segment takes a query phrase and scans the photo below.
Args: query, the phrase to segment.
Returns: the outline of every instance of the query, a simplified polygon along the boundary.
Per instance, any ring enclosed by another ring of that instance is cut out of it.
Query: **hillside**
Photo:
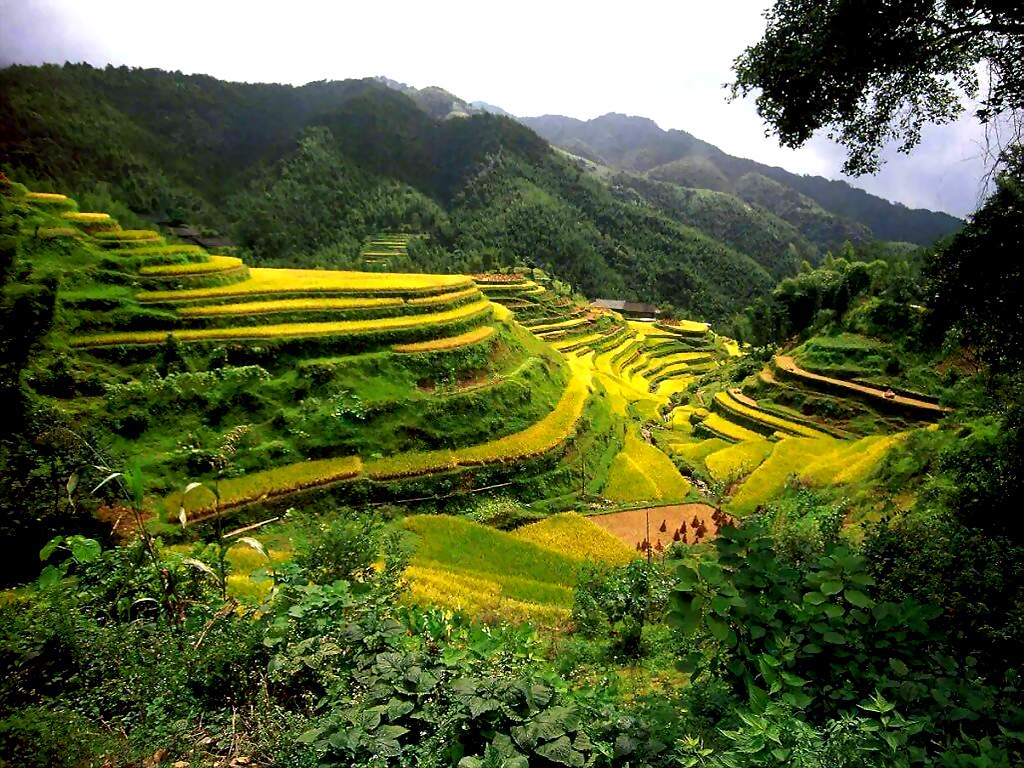
[[[615,197],[606,183],[583,176],[577,167],[516,121],[482,113],[458,119],[437,119],[420,108],[431,94],[445,101],[443,92],[417,93],[420,103],[376,80],[311,83],[302,87],[232,83],[152,70],[105,69],[72,66],[12,67],[0,74],[0,162],[10,175],[40,188],[71,192],[83,202],[111,209],[138,227],[180,220],[234,237],[261,264],[356,267],[362,240],[378,231],[414,231],[430,237],[409,253],[416,268],[446,272],[476,271],[494,264],[526,264],[548,269],[588,294],[606,293],[700,309],[709,317],[727,317],[770,286],[770,277],[750,256],[656,209],[638,210]]]
[[[871,238],[927,245],[958,230],[963,222],[946,214],[906,207],[869,194],[841,181],[832,181],[819,177],[803,176],[724,153],[716,147],[681,130],[664,131],[649,119],[612,113],[587,121],[554,115],[520,119],[547,140],[585,158],[623,170],[644,174],[648,178],[689,187],[731,194],[791,223],[809,240],[823,248],[834,248],[847,239],[855,241]]]
[[[702,742],[730,765],[750,748],[720,728],[722,706],[759,726],[746,689],[752,679],[771,706],[800,704],[805,715],[769,714],[826,754],[834,737],[816,731],[814,708],[895,708],[927,727],[925,750],[938,732],[969,753],[961,720],[941,700],[953,685],[975,730],[1012,750],[1015,686],[1001,677],[1006,659],[1019,656],[1020,542],[996,477],[1018,477],[1020,430],[987,409],[983,385],[960,353],[928,339],[913,262],[826,260],[819,269],[802,268],[731,321],[737,335],[773,339],[779,348],[743,346],[699,320],[640,321],[588,304],[540,269],[523,267],[467,275],[422,273],[409,267],[435,234],[380,230],[358,243],[359,270],[256,266],[229,249],[211,250],[122,222],[62,195],[3,181],[2,387],[12,430],[0,442],[7,583],[24,585],[2,593],[3,649],[15,669],[0,688],[15,713],[0,720],[0,747],[23,765],[73,765],[102,754],[210,764],[251,753],[267,764],[381,765],[381,752],[417,765],[439,738],[465,768],[499,751],[548,768],[599,760],[599,744],[618,742],[616,764],[676,765]],[[519,159],[516,174],[496,163],[477,188],[510,201],[529,169]],[[74,675],[103,675],[102,698]],[[722,237],[769,237],[738,224]],[[987,592],[984,604],[969,597],[981,571]],[[874,721],[857,715],[856,732],[871,735]],[[505,227],[527,231],[533,211]],[[734,667],[716,672],[721,654],[733,654]],[[776,643],[797,644],[798,654],[778,654]]]

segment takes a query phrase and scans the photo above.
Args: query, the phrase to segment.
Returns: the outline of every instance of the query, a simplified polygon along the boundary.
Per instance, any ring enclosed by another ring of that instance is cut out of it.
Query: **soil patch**
[[[702,503],[687,503],[634,509],[588,517],[591,521],[608,531],[632,548],[644,541],[647,535],[648,513],[649,517],[651,545],[656,548],[659,542],[666,548],[673,543],[676,532],[680,532],[679,542],[685,541],[691,544],[695,542],[695,530],[702,522],[706,531],[700,540],[713,539],[718,527],[713,519],[715,507]],[[685,522],[685,535],[681,530]]]

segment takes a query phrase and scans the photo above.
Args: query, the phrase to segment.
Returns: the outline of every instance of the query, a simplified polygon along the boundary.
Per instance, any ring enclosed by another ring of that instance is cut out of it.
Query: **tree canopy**
[[[798,147],[821,128],[849,149],[844,171],[855,175],[878,171],[880,148],[890,141],[899,141],[901,151],[908,151],[918,144],[924,124],[950,122],[964,112],[966,100],[978,101],[977,117],[986,123],[1019,111],[1024,105],[1024,5],[1018,0],[779,0],[766,12],[767,28],[762,39],[736,58],[733,94],[745,96],[757,90],[757,109],[786,146]]]

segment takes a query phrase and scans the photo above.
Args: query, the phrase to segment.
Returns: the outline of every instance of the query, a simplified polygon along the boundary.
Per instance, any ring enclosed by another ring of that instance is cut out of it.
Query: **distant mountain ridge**
[[[594,162],[682,186],[727,193],[766,209],[796,226],[808,238],[823,245],[834,245],[844,239],[861,240],[871,237],[926,245],[961,228],[962,220],[944,213],[906,207],[860,190],[843,181],[794,174],[784,169],[729,155],[715,146],[681,130],[662,130],[652,119],[611,113],[586,121],[558,115],[520,118],[522,122],[553,144]]]
[[[380,82],[409,96],[419,107],[437,120],[486,113],[515,118],[553,145],[592,162],[618,170],[686,188],[710,190],[728,195],[788,222],[820,252],[839,247],[844,241],[863,242],[876,239],[927,245],[958,230],[964,221],[948,214],[924,209],[913,209],[857,189],[844,181],[796,174],[783,169],[732,155],[682,130],[664,130],[649,118],[612,112],[587,121],[560,115],[517,117],[503,109],[482,101],[468,102],[436,86],[420,89],[379,76]]]

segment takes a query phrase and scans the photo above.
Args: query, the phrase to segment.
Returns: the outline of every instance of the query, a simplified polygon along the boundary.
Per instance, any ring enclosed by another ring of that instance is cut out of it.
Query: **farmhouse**
[[[592,302],[591,307],[612,310],[634,319],[654,319],[660,316],[661,312],[655,305],[630,301],[609,299],[598,299]]]

